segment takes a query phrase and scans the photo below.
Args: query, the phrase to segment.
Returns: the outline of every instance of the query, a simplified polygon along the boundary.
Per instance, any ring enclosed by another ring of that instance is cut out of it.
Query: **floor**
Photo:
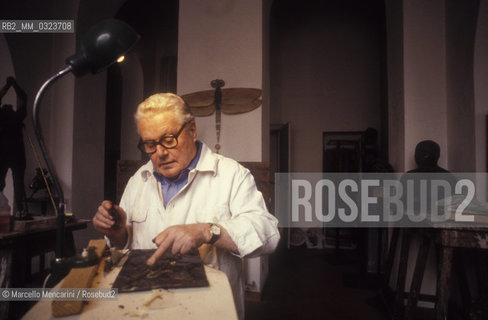
[[[332,249],[308,249],[304,246],[287,248],[281,245],[270,258],[270,272],[259,302],[246,300],[246,320],[303,319],[354,320],[360,319],[381,320],[386,319],[386,314],[378,298],[376,288],[380,281],[359,272],[358,255],[351,251],[338,253]]]

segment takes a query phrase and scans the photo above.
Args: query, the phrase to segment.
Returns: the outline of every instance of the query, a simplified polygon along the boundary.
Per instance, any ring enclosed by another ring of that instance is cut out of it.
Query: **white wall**
[[[65,201],[67,205],[66,212],[72,212],[72,182],[73,160],[73,129],[74,107],[74,91],[75,77],[69,74],[56,82],[52,90],[52,94],[43,101],[43,105],[52,105],[51,111],[49,115],[49,127],[44,127],[46,131],[45,135],[61,186],[64,192]],[[66,67],[65,59],[76,52],[76,40],[74,36],[68,37],[53,37],[53,43],[51,55],[52,67],[52,74],[48,77]],[[73,18],[77,16],[78,2],[70,2],[71,6],[67,6],[63,10],[58,6],[60,16]]]
[[[177,88],[178,94],[185,94],[198,91],[211,90],[210,82],[215,79],[223,79],[226,84],[224,88],[246,87],[262,89],[262,5],[260,0],[239,1],[233,0],[181,0],[180,4],[178,52],[178,75]],[[222,115],[222,122],[220,144],[222,148],[220,153],[240,161],[261,161],[263,136],[262,127],[262,106],[248,113],[237,115]],[[196,118],[198,137],[214,150],[216,142],[215,115],[207,117]]]
[[[121,117],[122,121],[121,128],[121,146],[120,159],[127,160],[138,160],[142,157],[140,151],[136,148],[139,138],[136,125],[133,116],[137,108],[137,106],[143,99],[143,80],[142,69],[138,61],[135,56],[130,54],[127,62],[120,65],[123,82],[123,88],[127,88],[122,93],[122,113]]]
[[[388,155],[390,163],[396,171],[403,172],[405,168],[405,141],[404,100],[404,84],[403,45],[403,0],[391,0],[386,2],[387,51],[388,102],[388,113],[389,155]]]

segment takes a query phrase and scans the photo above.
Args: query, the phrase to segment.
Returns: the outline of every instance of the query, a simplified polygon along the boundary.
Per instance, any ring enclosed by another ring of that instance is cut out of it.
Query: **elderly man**
[[[280,238],[276,218],[267,211],[262,195],[257,190],[253,177],[248,170],[235,161],[214,153],[203,143],[197,140],[196,125],[190,110],[183,100],[177,95],[166,93],[153,95],[139,105],[135,117],[141,140],[139,148],[150,156],[150,161],[141,167],[129,181],[121,200],[120,206],[114,205],[109,201],[103,201],[93,219],[94,227],[108,238],[112,246],[139,249],[157,248],[146,264],[151,265],[169,249],[174,254],[184,254],[198,247],[205,263],[210,263],[227,274],[233,290],[237,310],[240,318],[244,317],[244,294],[241,259],[246,256],[254,256],[273,253]]]

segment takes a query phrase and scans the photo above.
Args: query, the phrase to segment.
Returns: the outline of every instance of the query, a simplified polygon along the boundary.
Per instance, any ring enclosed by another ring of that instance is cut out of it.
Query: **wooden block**
[[[257,292],[245,291],[245,301],[254,302],[261,302],[261,292]]]
[[[93,279],[95,276],[99,266],[99,264],[93,266],[84,268],[73,268],[63,280],[58,288],[91,288]],[[84,301],[79,300],[75,301],[64,301],[56,300],[52,302],[52,315],[55,317],[62,317],[81,313]],[[89,247],[95,247],[95,252],[100,259],[106,246],[106,239],[99,239],[89,241]]]

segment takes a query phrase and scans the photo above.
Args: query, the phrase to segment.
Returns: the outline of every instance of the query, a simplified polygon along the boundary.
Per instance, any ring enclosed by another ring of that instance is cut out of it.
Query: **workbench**
[[[119,293],[116,300],[92,300],[87,303],[80,314],[59,318],[52,318],[51,300],[42,300],[35,304],[33,308],[26,313],[22,319],[26,320],[33,319],[37,320],[48,319],[101,319],[105,320],[116,319],[176,319],[180,320],[191,319],[203,320],[208,319],[214,320],[219,319],[237,320],[237,314],[230,285],[226,275],[221,271],[212,268],[208,266],[204,266],[207,278],[210,286],[201,288],[172,289],[168,290],[160,289],[156,290],[127,293]],[[92,288],[111,288],[121,268],[117,267],[104,275],[104,263],[100,263],[99,270],[93,281]]]

